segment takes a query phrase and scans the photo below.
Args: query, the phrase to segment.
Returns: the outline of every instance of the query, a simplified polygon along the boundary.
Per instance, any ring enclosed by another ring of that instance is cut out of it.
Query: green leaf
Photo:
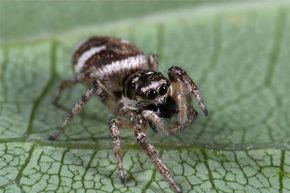
[[[0,65],[0,192],[156,192],[172,192],[168,185],[152,164],[145,153],[139,149],[131,129],[121,130],[122,137],[123,159],[126,172],[130,179],[126,187],[120,183],[112,151],[112,143],[107,126],[110,116],[103,105],[97,100],[91,100],[82,113],[79,114],[56,142],[49,142],[48,138],[63,119],[66,112],[81,95],[85,88],[80,85],[65,92],[61,101],[64,108],[55,107],[51,102],[55,91],[61,80],[69,78],[73,75],[70,64],[71,53],[78,42],[92,35],[111,35],[130,40],[144,50],[145,54],[158,53],[160,60],[160,70],[165,73],[169,66],[178,65],[185,69],[196,82],[208,106],[210,117],[204,117],[201,113],[196,121],[188,128],[176,136],[166,137],[148,130],[147,134],[176,181],[180,184],[185,192],[290,192],[290,107],[290,77],[289,55],[290,51],[290,3],[286,1],[217,3],[200,4],[196,2],[179,3],[178,9],[172,9],[178,5],[159,2],[160,7],[148,4],[138,11],[139,4],[123,9],[128,11],[128,15],[122,12],[119,21],[117,12],[107,13],[105,21],[91,19],[82,25],[83,21],[90,16],[85,9],[77,11],[85,14],[69,24],[60,25],[62,20],[58,21],[54,14],[49,14],[50,8],[44,8],[48,13],[47,17],[56,20],[57,24],[52,24],[51,29],[42,23],[44,15],[38,20],[30,15],[27,19],[16,16],[14,24],[12,16],[13,5],[19,10],[24,7],[20,15],[32,10],[25,4],[6,1],[1,5],[1,19],[1,29]],[[34,20],[24,30],[19,29],[31,16]],[[62,7],[54,11],[59,14],[67,8],[62,2]],[[76,13],[70,10],[78,4],[74,1],[67,14]],[[34,24],[40,29],[30,33]],[[91,7],[91,3],[83,2],[84,6]],[[9,34],[12,29],[20,31]],[[57,6],[47,2],[50,7]],[[35,15],[43,13],[39,10]],[[48,35],[43,34],[47,29]]]

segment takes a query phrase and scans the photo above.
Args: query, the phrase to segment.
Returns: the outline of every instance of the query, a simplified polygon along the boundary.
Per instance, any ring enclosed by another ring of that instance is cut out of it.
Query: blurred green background
[[[73,0],[65,1],[67,0],[51,0],[47,1],[43,0],[38,1],[34,0],[26,0],[22,1],[14,0],[1,0],[0,13],[1,18],[0,23],[1,28],[0,33],[0,41],[12,41],[16,39],[30,38],[43,36],[47,36],[59,33],[65,30],[73,30],[79,27],[95,26],[120,20],[126,20],[137,19],[147,15],[154,14],[158,15],[162,11],[176,10],[199,5],[205,5],[211,2],[217,3],[225,1],[223,0],[201,0],[183,1],[151,0],[147,1],[137,0],[120,0],[110,0],[106,1],[96,0],[83,0],[79,1]]]
[[[290,1],[218,1],[214,0],[208,1],[132,1],[70,1],[0,0],[0,192],[119,192],[148,193],[171,190],[136,143],[131,129],[125,129],[121,131],[125,168],[130,180],[126,187],[120,184],[112,151],[112,143],[107,124],[111,117],[99,101],[91,100],[84,110],[74,120],[58,141],[52,142],[48,141],[48,137],[62,120],[67,111],[81,95],[85,88],[80,85],[65,92],[61,100],[62,108],[55,107],[51,102],[57,87],[61,80],[71,78],[73,73],[70,62],[71,55],[77,43],[93,35],[110,35],[129,40],[142,49],[145,54],[158,53],[161,71],[165,74],[170,65],[178,65],[185,69],[198,85],[209,109],[209,117],[204,117],[201,113],[193,124],[176,136],[163,136],[148,130],[147,134],[176,180],[183,188],[184,192],[290,192],[290,129],[290,67],[289,63],[290,49]]]

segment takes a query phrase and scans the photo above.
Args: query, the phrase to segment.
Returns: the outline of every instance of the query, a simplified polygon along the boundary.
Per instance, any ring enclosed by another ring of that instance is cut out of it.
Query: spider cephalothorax
[[[141,108],[150,104],[156,103],[163,103],[165,99],[169,89],[170,83],[161,73],[152,71],[151,70],[147,70],[145,71],[141,71],[133,74],[125,80],[124,85],[123,93],[124,105],[128,106],[128,108],[137,109]],[[130,102],[127,105],[126,102]]]
[[[189,126],[198,115],[190,103],[193,96],[206,116],[207,114],[207,109],[195,84],[183,69],[175,66],[168,69],[168,78],[159,73],[157,61],[155,55],[150,55],[147,59],[141,51],[135,46],[127,41],[111,37],[92,37],[80,45],[73,54],[72,62],[74,67],[75,75],[73,79],[63,81],[55,98],[56,104],[62,92],[66,87],[79,83],[85,84],[88,88],[60,126],[58,131],[49,138],[54,141],[64,130],[75,114],[79,112],[87,101],[93,96],[99,97],[102,103],[106,105],[115,118],[110,121],[109,126],[114,146],[113,148],[121,181],[125,183],[125,175],[122,160],[119,129],[127,125],[132,125],[133,130],[137,140],[143,150],[146,151],[149,157],[159,171],[175,192],[183,192],[170,175],[168,169],[161,160],[147,138],[144,132],[148,122],[155,131],[159,131],[165,135],[172,135]],[[164,118],[170,118],[173,116],[177,116],[177,123],[171,126],[164,121]]]

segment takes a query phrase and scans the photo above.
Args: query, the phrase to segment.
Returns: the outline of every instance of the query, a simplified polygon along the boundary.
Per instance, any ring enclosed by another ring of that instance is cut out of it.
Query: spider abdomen
[[[130,75],[138,71],[148,69],[148,64],[146,58],[142,52],[134,45],[127,42],[127,41],[111,37],[92,37],[86,41],[81,44],[75,51],[72,57],[72,62],[74,70],[76,74],[90,74],[90,78],[94,78],[102,82],[106,87],[114,92],[117,92],[122,90],[124,80]]]

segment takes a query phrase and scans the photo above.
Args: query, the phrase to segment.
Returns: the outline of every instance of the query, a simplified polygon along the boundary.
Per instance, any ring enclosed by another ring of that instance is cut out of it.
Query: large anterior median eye
[[[167,93],[168,87],[166,85],[162,85],[159,89],[159,95],[165,95]]]
[[[147,98],[151,100],[155,99],[158,95],[157,91],[153,89],[152,89],[148,91],[146,97],[147,95]]]

